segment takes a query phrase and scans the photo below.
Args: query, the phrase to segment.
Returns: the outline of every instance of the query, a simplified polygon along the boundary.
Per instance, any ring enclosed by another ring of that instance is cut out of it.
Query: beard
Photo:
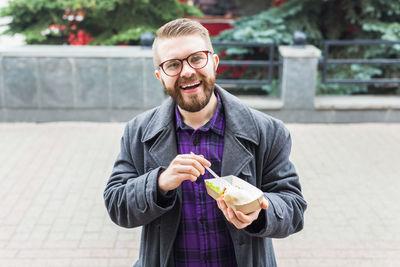
[[[194,74],[191,78],[181,79],[183,78],[178,78],[175,83],[173,88],[169,87],[168,88],[165,84],[163,80],[162,83],[168,95],[170,95],[174,102],[182,109],[189,112],[197,112],[203,109],[209,102],[211,97],[214,90],[216,77],[214,75],[207,77],[201,74],[197,74],[200,76],[199,79]],[[201,80],[201,85],[204,90],[203,94],[194,94],[189,97],[186,101],[183,97],[181,89],[179,84],[184,83],[189,83],[196,80]]]

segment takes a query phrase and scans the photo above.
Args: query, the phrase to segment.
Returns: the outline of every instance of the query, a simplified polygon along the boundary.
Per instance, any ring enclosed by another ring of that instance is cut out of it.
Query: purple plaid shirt
[[[208,195],[205,188],[204,179],[214,178],[206,170],[205,174],[200,176],[196,182],[186,181],[182,182],[182,195],[183,199],[182,210],[182,214],[177,236],[174,245],[174,251],[175,263],[177,267],[183,266],[198,267],[196,266],[224,267],[237,266],[235,256],[233,244],[227,227],[224,220],[224,215],[219,209],[215,200]],[[183,154],[188,154],[191,152],[202,155],[212,163],[211,167],[213,171],[220,175],[222,158],[223,154],[225,122],[223,107],[220,97],[216,93],[218,100],[217,110],[210,121],[203,126],[196,130],[184,124],[177,107],[175,111],[176,115],[176,128],[178,148],[178,153]]]

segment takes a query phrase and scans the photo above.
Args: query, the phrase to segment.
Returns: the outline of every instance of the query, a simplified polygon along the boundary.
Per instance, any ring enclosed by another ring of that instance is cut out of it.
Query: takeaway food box
[[[258,188],[235,176],[234,175],[224,176],[224,177],[209,179],[205,180],[205,183],[207,192],[212,198],[216,199],[222,195],[224,195],[224,199],[226,204],[234,210],[240,211],[246,214],[253,212],[262,207],[262,204],[264,196],[262,191]]]

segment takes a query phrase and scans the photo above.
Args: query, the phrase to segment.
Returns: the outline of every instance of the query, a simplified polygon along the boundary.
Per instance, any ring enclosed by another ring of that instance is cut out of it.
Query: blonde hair
[[[211,52],[213,52],[213,50],[208,30],[202,25],[199,22],[185,18],[181,18],[169,22],[164,25],[158,29],[156,33],[156,37],[153,43],[152,49],[153,51],[153,64],[156,69],[159,67],[160,61],[157,48],[158,48],[158,43],[160,39],[164,39],[184,36],[193,35],[198,35],[205,41],[206,45]]]

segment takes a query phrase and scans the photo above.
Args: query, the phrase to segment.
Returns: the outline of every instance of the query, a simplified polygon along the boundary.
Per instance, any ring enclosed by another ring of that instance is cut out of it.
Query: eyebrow
[[[173,58],[167,59],[160,61],[160,64],[166,61],[171,60],[182,60],[186,58],[195,53],[204,51],[208,51],[212,52],[211,51],[207,49],[202,49],[204,50],[197,50],[188,54],[186,57],[178,58],[177,57]]]

